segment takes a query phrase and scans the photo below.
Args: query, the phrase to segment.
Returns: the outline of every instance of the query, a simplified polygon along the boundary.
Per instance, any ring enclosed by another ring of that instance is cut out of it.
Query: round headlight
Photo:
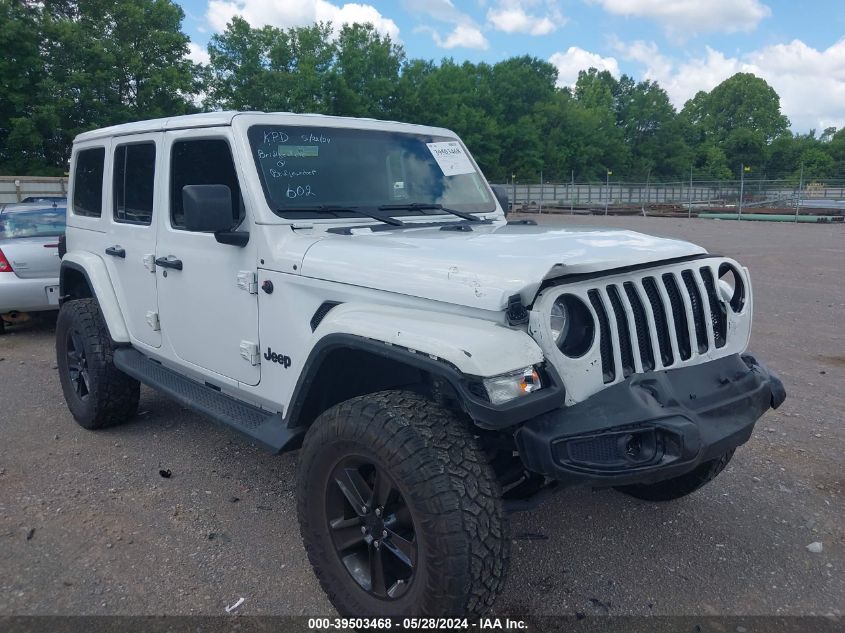
[[[550,316],[550,327],[554,340],[555,344],[559,346],[562,339],[567,333],[569,328],[569,317],[567,308],[563,297],[559,297],[552,305]]]
[[[594,337],[594,324],[591,312],[580,298],[566,293],[557,298],[553,304],[550,313],[550,328],[556,344],[563,354],[572,358],[583,356],[591,347]]]
[[[741,277],[738,271],[730,264],[724,263],[719,267],[719,275],[718,284],[719,290],[722,300],[730,305],[733,311],[737,313],[742,311],[745,301],[745,288]]]

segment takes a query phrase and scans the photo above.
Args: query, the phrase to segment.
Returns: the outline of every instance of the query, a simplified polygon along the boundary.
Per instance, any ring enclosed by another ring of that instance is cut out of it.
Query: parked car
[[[0,211],[0,333],[4,332],[6,322],[17,322],[26,313],[59,309],[59,278],[60,258],[58,252],[58,242],[65,230],[66,206],[42,203],[8,205]]]
[[[67,405],[79,425],[94,430],[125,421],[136,414],[142,382],[277,452],[299,449],[298,514],[305,549],[323,589],[342,616],[479,616],[489,610],[505,582],[510,549],[507,510],[523,509],[563,483],[610,487],[651,502],[687,496],[719,475],[767,409],[781,405],[786,393],[776,375],[748,353],[754,299],[747,269],[736,261],[683,241],[610,228],[550,227],[506,219],[507,192],[489,185],[462,141],[448,129],[366,119],[275,113],[217,112],[119,125],[78,135],[72,150],[67,245],[61,268],[62,305],[56,329],[57,368]],[[654,554],[634,551],[646,569]]]
[[[67,199],[65,196],[27,196],[20,202],[25,203],[51,203],[55,206],[62,206],[66,207]]]

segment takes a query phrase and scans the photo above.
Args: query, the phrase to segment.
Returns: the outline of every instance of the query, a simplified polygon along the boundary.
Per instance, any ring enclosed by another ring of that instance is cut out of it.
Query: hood
[[[305,276],[489,310],[503,310],[509,296],[519,293],[526,304],[531,303],[543,280],[570,274],[594,272],[706,253],[703,248],[684,241],[655,237],[632,231],[586,227],[551,228],[542,226],[491,224],[473,227],[472,231],[445,231],[438,228],[408,228],[381,231],[357,230],[352,235],[328,234],[308,248],[302,263],[301,274]]]

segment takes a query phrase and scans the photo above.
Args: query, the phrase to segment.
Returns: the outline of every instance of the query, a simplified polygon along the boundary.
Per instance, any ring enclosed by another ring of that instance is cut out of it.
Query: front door
[[[243,247],[219,244],[212,233],[186,231],[182,201],[182,188],[187,185],[215,184],[228,186],[232,192],[233,210],[232,226],[248,231],[251,223],[245,209],[229,141],[221,136],[209,136],[206,129],[166,133],[165,146],[170,157],[168,197],[169,212],[160,226],[156,255],[161,329],[178,362],[196,369],[209,371],[249,385],[258,384],[260,377],[258,346],[258,314],[257,289],[252,281],[256,268],[255,239]]]
[[[103,206],[107,221],[108,238],[103,245],[103,252],[99,253],[106,263],[130,334],[134,341],[157,348],[161,345],[157,303],[156,280],[153,263],[156,243],[157,215],[166,209],[165,187],[159,184],[162,161],[162,133],[116,138],[107,149],[112,155],[110,174],[106,175],[110,184],[107,188],[108,196]]]

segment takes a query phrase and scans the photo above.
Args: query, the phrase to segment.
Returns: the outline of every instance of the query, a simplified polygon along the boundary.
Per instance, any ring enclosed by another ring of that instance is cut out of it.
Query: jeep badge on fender
[[[283,365],[287,370],[291,365],[291,361],[290,357],[272,352],[269,346],[264,355],[265,360]]]
[[[511,541],[507,511],[532,505],[524,500],[561,484],[610,487],[651,502],[687,496],[720,474],[763,414],[786,398],[781,381],[748,351],[754,298],[748,270],[733,258],[716,256],[691,243],[622,230],[508,223],[507,190],[489,185],[462,141],[449,129],[366,119],[256,112],[211,112],[108,127],[78,135],[71,156],[66,254],[60,265],[61,308],[56,331],[57,366],[68,408],[82,427],[97,430],[136,415],[140,382],[173,396],[277,453],[300,448],[297,496],[301,536],[316,576],[341,618],[479,618],[491,609],[506,580]]]

